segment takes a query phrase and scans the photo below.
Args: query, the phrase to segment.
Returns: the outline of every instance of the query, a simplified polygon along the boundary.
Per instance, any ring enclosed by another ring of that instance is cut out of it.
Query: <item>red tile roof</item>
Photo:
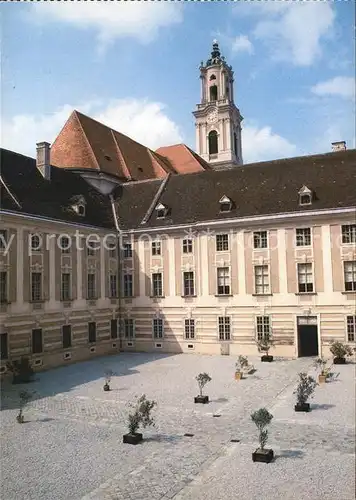
[[[123,134],[75,110],[72,113],[51,147],[51,163],[59,167],[79,169],[95,169],[118,177],[124,180],[141,180],[164,177],[169,173],[189,173],[201,171],[209,168],[208,164],[186,146],[182,144],[165,148],[160,148],[157,152],[153,151]]]

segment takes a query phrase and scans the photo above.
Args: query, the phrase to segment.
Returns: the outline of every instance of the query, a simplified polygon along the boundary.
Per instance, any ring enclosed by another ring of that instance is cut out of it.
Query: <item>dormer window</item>
[[[79,205],[77,205],[77,211],[78,215],[83,216],[85,216],[85,206],[81,204]]]
[[[85,216],[86,208],[86,203],[85,198],[81,195],[77,196],[73,196],[71,199],[71,209],[75,212],[80,216]]]
[[[298,193],[299,197],[299,205],[302,206],[311,205],[312,203],[312,197],[313,193],[312,192],[308,187],[304,185],[299,191]]]
[[[230,212],[232,208],[232,200],[225,195],[219,200],[220,208],[220,212],[227,213],[225,212]]]
[[[163,219],[166,217],[168,210],[166,206],[160,203],[156,206],[156,211],[157,219]]]

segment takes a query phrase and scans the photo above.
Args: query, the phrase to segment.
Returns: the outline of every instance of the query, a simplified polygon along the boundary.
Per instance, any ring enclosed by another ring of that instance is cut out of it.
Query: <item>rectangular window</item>
[[[220,234],[216,235],[216,250],[219,251],[228,251],[229,247],[229,241],[228,234]]]
[[[68,237],[64,236],[62,238],[61,236],[60,245],[61,251],[63,254],[67,254],[70,253],[70,243],[71,243]]]
[[[192,239],[186,238],[184,238],[182,243],[183,253],[187,254],[188,253],[192,253],[193,249],[193,243]]]
[[[124,243],[124,258],[132,258],[132,244],[130,243]]]
[[[125,339],[130,340],[132,340],[134,337],[134,320],[130,318],[126,318],[125,320],[124,318],[124,335]]]
[[[110,325],[111,339],[116,339],[118,335],[118,323],[117,319],[113,319],[110,321]]]
[[[185,339],[189,340],[195,338],[195,320],[193,319],[185,319]]]
[[[255,279],[255,293],[263,295],[264,294],[268,294],[270,290],[269,285],[269,272],[268,265],[260,265],[254,267]]]
[[[346,261],[348,262],[344,262],[344,275],[345,287],[345,291],[356,291],[356,261]]]
[[[8,359],[8,334],[6,333],[2,333],[0,336],[1,341],[0,348],[0,358],[1,360],[5,360]]]
[[[0,230],[0,252],[4,251],[6,247],[8,239],[8,237],[7,230]]]
[[[256,321],[257,339],[257,340],[261,340],[265,338],[270,335],[270,318],[267,316],[258,316]]]
[[[152,244],[152,255],[154,256],[161,255],[161,242],[159,241],[153,241]]]
[[[347,316],[347,341],[350,342],[355,342],[356,334],[356,315],[349,315],[351,316]]]
[[[184,296],[194,296],[195,292],[194,287],[194,272],[188,271],[190,272],[185,272],[184,271],[183,276]]]
[[[162,297],[163,295],[162,275],[161,273],[153,273],[152,276],[152,295],[155,297]]]
[[[268,244],[267,235],[267,231],[259,231],[253,233],[254,247],[256,249],[258,249],[267,248]]]
[[[117,283],[117,275],[115,274],[110,274],[109,277],[109,290],[110,298],[117,298],[118,294]]]
[[[71,325],[63,325],[62,328],[62,344],[64,349],[70,348],[72,344],[72,338]]]
[[[297,229],[296,230],[296,246],[300,247],[301,246],[310,246],[311,244],[311,229],[309,228],[299,228]]]
[[[95,242],[89,240],[88,242],[87,240],[87,256],[95,256],[96,247]]]
[[[42,273],[38,272],[32,272],[31,275],[31,300],[34,301],[40,301],[42,298]]]
[[[61,300],[63,301],[67,301],[71,300],[71,277],[70,273],[62,273],[61,278]]]
[[[163,330],[163,320],[160,318],[154,318],[153,321],[153,337],[156,339],[162,339],[164,331]]]
[[[132,274],[124,274],[123,279],[123,287],[124,297],[132,297],[133,295],[133,278]]]
[[[222,316],[218,318],[219,338],[219,340],[230,340],[231,338],[231,328],[230,317],[224,316]]]
[[[95,343],[96,341],[96,322],[89,322],[88,325],[88,337],[89,343]]]
[[[310,263],[301,263],[299,264],[298,265],[298,292],[301,293],[309,293],[313,292],[314,288],[313,281],[313,275],[312,264]]]
[[[7,272],[5,271],[1,271],[0,274],[0,303],[7,303],[8,298],[7,289]]]
[[[348,225],[342,225],[342,243],[347,244],[352,243],[356,243],[356,224],[350,224]]]
[[[230,279],[229,268],[227,267],[220,267],[218,268],[217,269],[217,294],[220,295],[229,295],[230,293]]]
[[[96,299],[96,275],[93,273],[89,273],[87,276],[87,298],[90,300]]]
[[[34,354],[38,354],[43,352],[43,351],[42,328],[32,329],[32,353]]]

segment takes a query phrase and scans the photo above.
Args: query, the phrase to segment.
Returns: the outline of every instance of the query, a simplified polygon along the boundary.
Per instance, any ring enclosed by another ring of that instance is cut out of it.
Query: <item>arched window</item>
[[[216,76],[213,74],[211,75],[209,80],[212,81],[212,80],[216,80]]]
[[[216,101],[217,99],[217,87],[216,85],[212,85],[209,90],[210,92],[210,101]]]
[[[214,130],[210,132],[208,136],[209,150],[209,155],[213,155],[218,153],[218,136],[217,131]]]

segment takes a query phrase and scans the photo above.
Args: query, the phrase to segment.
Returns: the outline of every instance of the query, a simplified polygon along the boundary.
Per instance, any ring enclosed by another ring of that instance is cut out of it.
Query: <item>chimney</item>
[[[346,150],[346,143],[347,142],[343,141],[332,142],[332,150],[333,152],[344,151]]]
[[[51,175],[50,156],[50,143],[46,142],[40,142],[36,144],[37,155],[36,164],[38,169],[46,180],[50,180]]]

